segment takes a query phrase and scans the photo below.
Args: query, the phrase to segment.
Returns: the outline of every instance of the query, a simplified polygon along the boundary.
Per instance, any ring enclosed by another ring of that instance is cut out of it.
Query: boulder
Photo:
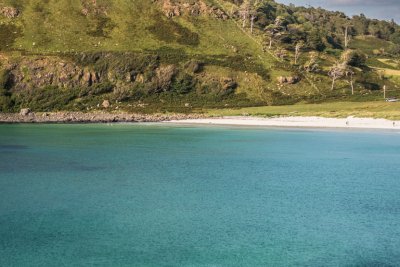
[[[0,14],[1,14],[6,17],[10,19],[15,18],[19,15],[19,10],[17,8],[11,7],[3,7],[1,8],[0,9]]]
[[[290,84],[295,84],[299,82],[300,80],[301,79],[297,76],[293,76],[285,78],[287,79],[287,83]]]
[[[283,84],[287,83],[287,78],[283,76],[279,76],[277,79],[279,83],[279,84]]]
[[[296,76],[288,76],[290,77],[279,76],[277,79],[279,84],[295,84],[299,82],[300,81],[300,77]]]
[[[237,85],[236,81],[234,79],[227,77],[225,77],[221,79],[221,83],[223,90],[228,91],[228,90],[232,90],[236,89]]]
[[[112,105],[110,104],[109,100],[104,100],[102,104],[102,107],[107,109],[108,108]]]
[[[28,108],[24,108],[20,110],[20,115],[23,116],[28,116],[31,112],[32,111]]]

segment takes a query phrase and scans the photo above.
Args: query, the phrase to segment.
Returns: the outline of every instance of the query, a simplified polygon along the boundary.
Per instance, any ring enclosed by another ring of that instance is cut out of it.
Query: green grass
[[[282,116],[318,116],[325,117],[342,118],[350,116],[361,117],[383,118],[400,120],[400,103],[388,103],[383,101],[365,102],[337,102],[318,104],[300,104],[284,106],[271,106],[255,107],[235,109],[213,109],[207,110],[207,114],[213,116],[259,116],[263,117]]]
[[[5,24],[12,28],[0,28],[0,36],[5,35],[17,28],[21,33],[16,40],[9,40],[8,44],[13,48],[33,52],[48,53],[82,51],[86,52],[101,51],[142,51],[156,50],[166,46],[176,49],[183,49],[187,54],[216,55],[225,55],[232,56],[236,54],[231,47],[236,47],[240,55],[251,54],[260,49],[256,43],[242,33],[232,21],[225,21],[214,19],[204,16],[195,17],[187,16],[172,19],[168,19],[152,1],[126,0],[96,1],[107,10],[106,15],[92,15],[84,16],[81,11],[83,7],[80,0],[27,0],[22,2],[18,0],[0,0],[0,5],[21,6],[21,15],[17,18],[11,20],[0,16],[0,24]]]
[[[352,49],[356,49],[361,51],[368,55],[373,55],[373,51],[381,49],[388,50],[392,44],[393,43],[371,36],[364,36],[362,37],[357,37],[350,42],[350,48]]]

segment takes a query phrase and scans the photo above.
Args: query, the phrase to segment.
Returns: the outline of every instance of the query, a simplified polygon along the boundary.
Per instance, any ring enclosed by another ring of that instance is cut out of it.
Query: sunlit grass
[[[395,119],[400,120],[400,103],[388,103],[383,101],[355,103],[356,102],[337,102],[318,104],[300,104],[284,106],[273,106],[253,107],[237,109],[227,109],[207,110],[207,114],[213,116],[259,116],[263,117],[282,116],[316,116],[338,118],[342,118],[350,116],[359,117],[367,117],[378,118]]]

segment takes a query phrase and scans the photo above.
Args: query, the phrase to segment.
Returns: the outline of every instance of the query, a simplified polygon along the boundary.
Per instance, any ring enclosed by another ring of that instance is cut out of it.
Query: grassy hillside
[[[82,11],[84,7],[83,3],[92,1],[78,0],[0,0],[0,6],[12,5],[19,8],[21,15],[14,19],[0,17],[3,36],[12,31],[15,39],[9,38],[7,46],[11,49],[18,49],[33,52],[47,53],[83,51],[87,52],[100,51],[156,51],[165,46],[176,49],[182,50],[189,54],[214,55],[235,55],[232,47],[236,47],[242,54],[257,51],[258,47],[250,38],[243,38],[235,24],[230,21],[211,19],[205,16],[186,16],[170,20],[163,14],[158,5],[150,1],[125,0],[97,1],[96,7],[103,10],[93,14],[84,15]],[[10,28],[7,33],[5,28]]]
[[[379,94],[370,91],[381,87],[383,77],[392,90],[398,87],[398,64],[389,56],[381,52],[391,47],[391,42],[374,37],[354,38],[350,47],[368,55],[367,63],[371,70],[366,77],[363,69],[356,70],[356,86],[357,96],[350,96],[349,83],[344,79],[339,80],[334,91],[330,90],[330,80],[327,74],[331,65],[340,57],[341,49],[333,48],[318,52],[320,71],[313,73],[305,72],[302,68],[314,51],[308,47],[303,50],[298,64],[293,64],[294,48],[286,45],[286,58],[278,58],[275,50],[265,49],[265,33],[263,29],[261,19],[269,10],[259,9],[259,17],[252,34],[248,23],[244,29],[238,11],[241,7],[232,1],[214,0],[195,1],[191,0],[152,1],[132,0],[0,0],[0,8],[11,7],[19,11],[17,16],[0,15],[0,106],[0,110],[18,111],[21,107],[29,107],[34,110],[47,111],[65,109],[84,110],[101,109],[105,100],[112,103],[107,109],[123,109],[142,112],[167,111],[181,111],[188,112],[204,108],[212,108],[291,104],[301,101],[318,102],[335,99],[345,99],[358,101],[380,99]],[[281,83],[282,78],[296,78],[295,83]],[[177,5],[181,8],[178,14],[168,15]],[[280,10],[273,6],[271,10]]]

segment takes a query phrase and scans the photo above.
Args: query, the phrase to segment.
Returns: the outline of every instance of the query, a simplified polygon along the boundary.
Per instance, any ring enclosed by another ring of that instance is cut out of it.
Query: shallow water
[[[0,266],[283,266],[400,266],[400,134],[393,132],[383,132],[217,127],[196,127],[161,125],[0,125]]]

